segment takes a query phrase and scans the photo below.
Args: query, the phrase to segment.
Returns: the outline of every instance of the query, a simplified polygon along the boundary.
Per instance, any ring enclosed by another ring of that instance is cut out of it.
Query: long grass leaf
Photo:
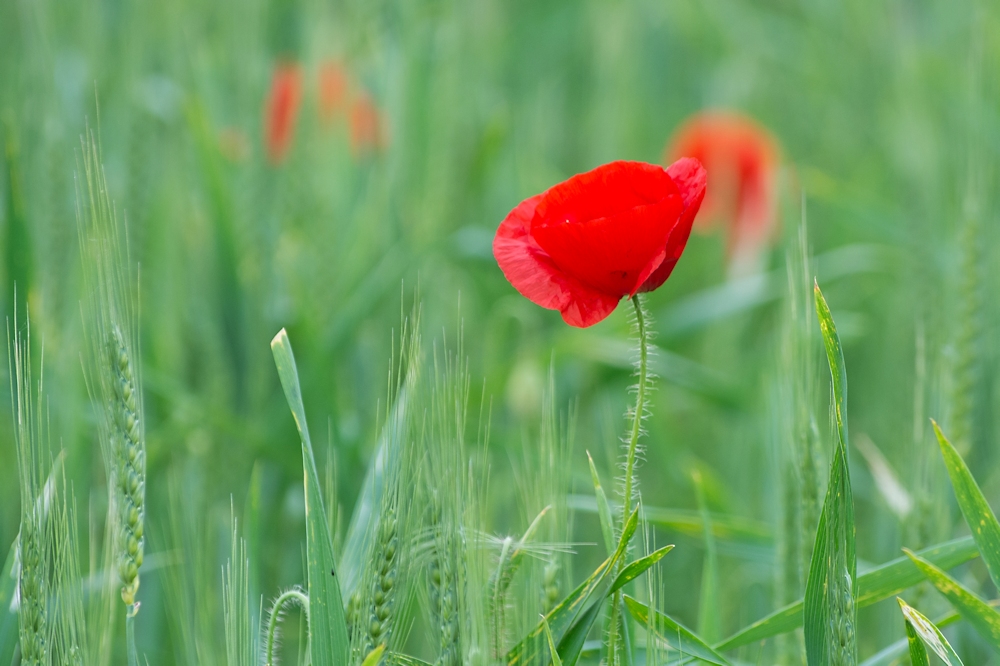
[[[912,666],[929,666],[929,661],[925,646],[930,648],[947,666],[964,666],[962,661],[937,626],[922,614],[897,597],[900,608],[906,622],[906,628]]]
[[[652,627],[658,637],[666,643],[670,649],[718,666],[728,666],[729,662],[725,658],[698,636],[668,616],[656,610],[651,610],[648,606],[625,594],[624,601],[627,609],[632,616],[639,625]]]
[[[908,557],[902,556],[861,575],[858,579],[856,604],[858,608],[863,608],[891,597],[926,579],[923,573]],[[782,608],[741,630],[715,646],[718,651],[726,651],[756,642],[794,630],[802,625],[803,601],[799,600]],[[944,569],[949,569],[976,558],[980,553],[971,537],[964,537],[921,550],[918,555]]]
[[[906,553],[923,572],[928,579],[974,629],[995,649],[1000,651],[1000,613],[942,570],[911,551],[904,549]]]
[[[960,454],[947,439],[935,421],[931,420],[958,503],[995,586],[1000,587],[1000,524]]]
[[[856,662],[856,562],[854,513],[848,461],[848,434],[846,416],[847,380],[841,344],[830,310],[817,284],[814,289],[816,309],[829,363],[833,388],[833,408],[838,434],[826,496],[818,527],[806,586],[803,617],[806,650],[808,664],[847,664]]]
[[[305,493],[307,571],[308,575],[309,617],[309,639],[312,662],[317,666],[336,666],[349,663],[350,654],[348,634],[341,591],[337,577],[330,533],[319,485],[319,480],[308,430],[294,355],[286,332],[283,328],[270,343],[283,389],[300,435],[302,450]]]

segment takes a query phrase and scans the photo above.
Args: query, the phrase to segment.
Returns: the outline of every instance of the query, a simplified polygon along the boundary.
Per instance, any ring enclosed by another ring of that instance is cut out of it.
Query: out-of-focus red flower
[[[502,222],[493,241],[494,256],[508,281],[525,297],[544,308],[559,310],[565,322],[583,328],[598,323],[610,314],[623,296],[633,297],[637,292],[655,290],[668,278],[684,249],[705,192],[706,173],[697,159],[679,159],[667,169],[642,162],[615,161],[574,177],[520,203]]]
[[[267,156],[271,164],[279,164],[286,156],[294,136],[295,126],[301,99],[301,69],[297,63],[289,62],[281,62],[276,65],[273,73],[271,89],[265,105],[265,136]]]
[[[693,157],[701,162],[707,171],[709,190],[696,230],[708,230],[719,220],[726,224],[728,236],[727,249],[731,269],[738,273],[753,269],[758,262],[762,251],[773,240],[777,227],[777,176],[779,153],[777,142],[767,130],[749,117],[735,112],[712,111],[695,114],[679,128],[667,148],[664,158],[666,163],[681,155]]]
[[[367,93],[362,92],[352,102],[349,116],[350,142],[352,151],[355,156],[360,156],[382,148],[384,139],[381,112]]]
[[[321,65],[319,72],[319,113],[321,121],[325,124],[329,124],[336,116],[344,111],[345,107],[348,89],[348,75],[341,62],[334,60],[328,60]]]

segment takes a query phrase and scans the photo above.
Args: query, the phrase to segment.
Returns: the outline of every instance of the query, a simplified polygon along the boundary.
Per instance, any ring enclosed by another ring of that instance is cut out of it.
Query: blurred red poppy
[[[712,111],[696,114],[683,124],[675,134],[665,154],[666,163],[681,155],[694,157],[703,163],[708,175],[709,191],[697,229],[706,231],[721,219],[727,226],[727,250],[731,272],[740,273],[754,270],[759,262],[762,252],[774,237],[777,229],[776,196],[779,153],[777,142],[767,130],[749,117],[733,112]]]
[[[266,150],[269,161],[274,165],[283,161],[290,147],[294,134],[296,120],[301,99],[301,70],[298,64],[291,62],[279,62],[274,68],[271,89],[266,102],[265,113]]]
[[[520,203],[501,223],[493,243],[494,256],[508,281],[525,297],[542,307],[558,310],[569,325],[586,328],[608,317],[623,296],[632,297],[638,292],[655,290],[668,278],[685,247],[695,217],[705,193],[705,171],[696,159],[680,159],[667,169],[642,162],[615,161],[574,177]]]
[[[381,115],[380,111],[368,94],[362,92],[354,100],[351,106],[349,121],[350,131],[350,141],[352,152],[356,157],[382,148],[384,140]]]
[[[344,112],[348,88],[348,75],[342,64],[336,60],[328,60],[321,65],[319,73],[319,113],[321,121],[325,124],[329,124],[338,114]]]

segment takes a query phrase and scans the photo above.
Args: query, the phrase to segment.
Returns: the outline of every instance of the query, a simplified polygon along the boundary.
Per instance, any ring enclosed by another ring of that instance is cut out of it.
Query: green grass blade
[[[831,313],[817,283],[814,292],[817,313],[830,367],[833,387],[833,404],[838,433],[826,496],[818,527],[805,591],[803,621],[808,664],[853,663],[856,659],[856,564],[854,510],[847,454],[848,440],[846,414],[847,381],[842,349]]]
[[[911,551],[904,549],[907,554],[941,593],[973,628],[995,649],[1000,651],[1000,613],[942,570]]]
[[[728,666],[729,662],[714,649],[698,636],[666,615],[651,609],[646,605],[625,594],[624,601],[627,609],[638,624],[642,626],[651,626],[659,638],[665,642],[671,649],[701,660],[705,662],[719,666]]]
[[[808,664],[827,664],[841,661],[837,655],[843,653],[853,654],[857,651],[854,640],[856,563],[854,547],[854,531],[853,506],[845,452],[843,446],[838,444],[832,466],[827,494],[817,531],[804,600],[803,623]]]
[[[929,666],[929,659],[925,648],[925,644],[948,666],[963,666],[963,662],[955,652],[937,626],[917,610],[909,606],[904,600],[896,597],[906,622],[906,629],[912,666]]]
[[[307,538],[306,542],[308,589],[310,603],[309,620],[310,650],[313,664],[317,666],[337,666],[349,663],[350,655],[348,634],[339,582],[337,578],[331,538],[321,495],[318,475],[308,430],[294,356],[286,331],[282,329],[270,343],[283,389],[301,438],[304,475]]]
[[[0,663],[7,664],[12,662],[14,651],[19,639],[18,628],[18,617],[16,613],[11,611],[11,603],[16,587],[16,576],[14,569],[18,541],[16,537],[9,550],[6,560],[0,573]]]
[[[932,420],[933,425],[951,482],[962,513],[970,529],[994,584],[1000,588],[1000,526],[995,515],[961,456],[941,431],[937,423]]]
[[[561,644],[562,640],[588,606],[588,602],[597,589],[601,586],[611,573],[618,560],[622,557],[638,526],[638,508],[636,508],[625,525],[617,548],[613,554],[607,559],[582,583],[549,612],[538,625],[510,650],[507,655],[508,666],[518,666],[522,664],[534,664],[537,657],[537,640],[543,635],[546,623],[550,626],[557,643]]]
[[[553,658],[553,666],[560,664],[567,666],[574,666],[579,660],[583,651],[587,638],[597,619],[601,614],[604,599],[593,602],[590,607],[573,625],[559,643],[557,653]]]
[[[560,658],[559,654],[553,639],[551,631],[547,622],[544,618],[542,620],[548,645],[550,651],[552,666],[563,666],[563,662]]]
[[[859,609],[887,599],[926,579],[923,573],[908,557],[903,556],[882,565],[858,577],[856,604]],[[797,629],[802,624],[803,602],[799,600],[782,608],[741,630],[714,647],[720,651],[727,651]],[[964,537],[918,551],[921,557],[944,569],[949,569],[976,558],[979,554],[972,537]]]
[[[817,283],[814,287],[815,304],[831,374],[833,388],[834,414],[840,442],[845,451],[849,451],[848,427],[846,414],[847,396],[847,379],[842,347],[833,318],[827,303]]]
[[[606,547],[608,554],[612,553],[614,549],[613,524],[611,509],[607,497],[601,484],[599,476],[593,461],[588,450],[587,454],[592,480],[595,491],[595,497],[597,505],[597,510]]]
[[[915,630],[911,623],[907,620],[905,624],[911,666],[930,666],[929,659],[922,640]]]
[[[655,551],[648,555],[632,562],[623,569],[615,579],[607,594],[610,595],[617,591],[639,576],[659,561],[674,548],[674,545],[669,545]]]

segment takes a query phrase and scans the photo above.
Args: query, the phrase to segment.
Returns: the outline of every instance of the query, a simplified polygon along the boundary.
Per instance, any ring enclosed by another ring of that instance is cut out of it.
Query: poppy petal
[[[664,259],[657,268],[640,287],[640,292],[650,292],[660,287],[670,275],[686,246],[694,220],[705,196],[707,177],[707,172],[698,160],[691,158],[682,158],[671,165],[667,170],[680,192],[684,207],[677,224],[672,230],[668,239]]]
[[[567,275],[558,269],[547,254],[530,235],[530,222],[544,193],[522,201],[502,222],[493,242],[494,255],[507,280],[524,296],[541,307],[559,310],[565,322],[578,328],[590,326],[606,318],[616,307],[620,297],[602,293]]]
[[[667,239],[683,208],[681,194],[673,179],[662,167],[638,162],[617,161],[573,177],[549,189],[538,203],[530,229],[531,234],[562,271],[600,292],[632,296],[664,260]]]

